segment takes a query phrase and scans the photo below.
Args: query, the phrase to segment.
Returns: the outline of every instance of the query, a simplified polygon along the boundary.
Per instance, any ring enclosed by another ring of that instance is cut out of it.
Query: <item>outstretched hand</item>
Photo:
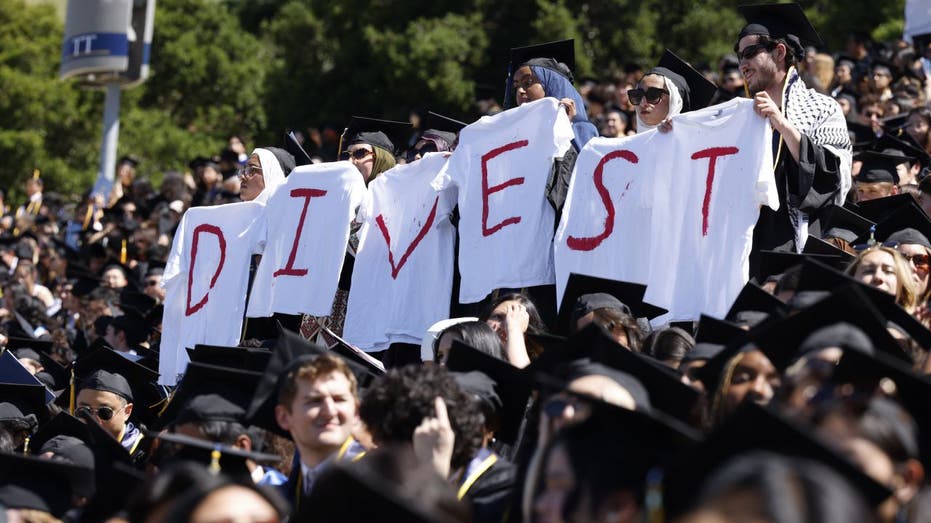
[[[446,478],[450,475],[451,462],[455,440],[455,434],[450,424],[446,406],[442,397],[435,397],[435,417],[425,417],[415,430],[413,436],[413,448],[416,456],[423,462],[431,464],[442,477]]]

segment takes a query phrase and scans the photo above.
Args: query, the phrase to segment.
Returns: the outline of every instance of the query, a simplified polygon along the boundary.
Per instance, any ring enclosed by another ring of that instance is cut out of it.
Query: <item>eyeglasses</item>
[[[916,269],[927,271],[929,269],[929,265],[931,265],[931,256],[924,254],[908,254],[902,253],[903,257],[914,265]]]
[[[514,81],[514,87],[515,91],[519,89],[528,90],[530,87],[539,82],[533,75],[528,75],[523,77],[520,81]]]
[[[882,113],[875,111],[866,111],[863,113],[865,117],[869,118],[873,118],[874,117],[879,118],[883,117],[883,113]]]
[[[413,149],[409,150],[406,154],[406,160],[408,164],[416,160],[418,155],[422,157],[428,153],[433,152],[437,152],[438,150],[435,144],[431,142],[428,142],[419,149]]]
[[[737,51],[739,59],[744,60],[750,60],[760,53],[764,51],[769,51],[772,45],[768,44],[765,44],[759,43],[748,46],[741,51]]]
[[[640,105],[645,98],[648,103],[655,105],[659,103],[664,94],[669,95],[669,90],[662,88],[651,87],[645,90],[637,88],[635,89],[631,89],[627,91],[628,97],[631,103],[636,106]]]
[[[353,151],[343,151],[340,155],[340,160],[348,160],[351,158],[357,160],[361,160],[365,158],[370,154],[374,154],[374,152],[363,148],[360,148]]]
[[[99,407],[95,409],[88,406],[83,406],[76,409],[75,413],[79,416],[86,417],[95,416],[103,421],[107,421],[113,418],[115,412],[113,408],[106,406]]]
[[[262,169],[263,168],[251,165],[246,165],[238,171],[238,175],[242,178],[248,178],[258,174],[262,174]]]

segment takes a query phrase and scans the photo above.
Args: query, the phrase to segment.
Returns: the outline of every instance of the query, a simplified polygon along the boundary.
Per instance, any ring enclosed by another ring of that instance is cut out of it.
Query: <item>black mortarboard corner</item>
[[[686,89],[677,85],[680,89],[684,103],[682,112],[701,109],[708,106],[717,92],[717,86],[698,71],[692,67],[670,50],[666,48],[657,66],[653,71],[666,76],[660,69],[664,69],[677,75],[684,80]]]
[[[277,405],[281,379],[298,366],[319,356],[331,353],[327,349],[310,342],[299,335],[283,329],[279,329],[279,335],[271,356],[255,390],[252,401],[247,410],[246,418],[248,423],[271,431],[286,438],[291,439],[290,433],[280,428],[276,420],[274,412]],[[354,361],[345,360],[359,383],[364,383],[372,376],[367,369]]]
[[[902,206],[917,205],[915,198],[910,193],[903,193],[894,195],[865,201],[857,203],[855,208],[851,210],[872,221],[877,223],[882,221]]]
[[[47,412],[45,398],[45,388],[40,385],[33,385],[0,383],[0,420],[19,419],[30,421],[33,426],[47,418]]]
[[[747,332],[737,324],[731,321],[723,320],[702,314],[699,320],[695,335],[696,342],[720,344],[727,345],[745,336]]]
[[[434,130],[453,134],[457,134],[469,124],[431,111],[428,111],[425,121],[422,127],[428,130]]]
[[[853,245],[869,237],[870,231],[876,223],[843,206],[834,205],[825,209],[820,215],[818,222],[821,239],[840,238]]]
[[[258,372],[194,362],[188,364],[183,376],[165,407],[160,414],[160,419],[163,425],[191,422],[225,421],[243,423],[245,418],[246,410],[251,402],[253,393],[262,375]]]
[[[798,265],[802,264],[807,260],[815,260],[820,262],[829,266],[837,266],[843,259],[839,256],[833,256],[820,254],[804,253],[799,253],[784,251],[778,251],[762,250],[760,253],[760,277],[764,278],[785,273],[789,269]]]
[[[186,349],[191,362],[195,362],[259,372],[264,371],[272,354],[270,350],[263,348],[241,347],[230,347],[198,344],[192,349]]]
[[[275,464],[281,461],[281,457],[277,455],[247,451],[219,443],[174,433],[161,433],[149,432],[146,436],[162,440],[163,444],[175,444],[175,451],[168,456],[166,462],[172,462],[181,460],[194,462],[204,465],[211,473],[216,474],[222,473],[236,480],[252,481],[245,460],[250,460],[259,464]]]
[[[292,155],[296,166],[308,165],[312,163],[310,156],[304,149],[293,131],[288,131],[284,136],[284,149]]]
[[[349,145],[363,143],[378,147],[394,155],[398,153],[398,147],[406,144],[412,127],[410,123],[356,116],[352,116],[349,124],[343,134],[340,148],[342,153]]]
[[[917,204],[900,207],[876,226],[875,239],[880,242],[911,243],[922,245],[931,250],[930,239],[931,241],[931,220]]]
[[[804,57],[805,44],[810,44],[816,46],[824,46],[824,42],[805,15],[800,5],[794,2],[781,4],[763,4],[739,6],[738,11],[745,18],[747,25],[743,27],[738,36],[738,41],[744,37],[751,35],[764,35],[774,39],[784,39],[792,48],[798,58]]]
[[[71,507],[71,499],[76,486],[86,481],[88,469],[57,460],[44,459],[28,456],[0,453],[0,504],[6,508],[32,509],[48,513],[60,519]]]
[[[681,459],[666,471],[664,482],[664,502],[667,515],[680,515],[697,493],[696,486],[701,484],[721,465],[733,457],[750,451],[761,450],[788,456],[809,459],[825,465],[849,480],[862,495],[874,506],[884,501],[891,495],[891,491],[862,472],[858,467],[836,452],[808,427],[785,418],[770,409],[746,402],[706,438],[702,444],[687,454],[681,454]]]
[[[833,258],[825,258],[829,265],[839,270],[843,270],[855,259],[855,255],[841,249],[833,244],[809,234],[802,252],[805,255],[813,255],[824,256]]]
[[[876,138],[876,134],[871,126],[854,122],[847,122],[848,134],[854,151],[859,151],[867,148],[873,143]]]
[[[281,167],[283,174],[287,177],[296,166],[296,157],[288,150],[276,147],[263,147],[273,154]]]
[[[589,326],[568,338],[560,345],[554,344],[546,349],[525,371],[532,374],[538,373],[553,376],[558,366],[573,361],[587,358],[594,362],[600,363],[627,373],[638,379],[647,390],[653,407],[684,421],[690,420],[692,410],[700,395],[697,390],[683,383],[676,372],[657,361],[624,348],[606,336],[600,328],[594,325]]]
[[[129,359],[121,354],[109,348],[99,347],[76,360],[73,365],[75,377],[74,392],[76,397],[82,381],[99,369],[122,376],[129,385],[132,393],[134,407],[131,418],[148,425],[156,421],[156,413],[150,410],[162,401],[158,387],[155,383],[158,378],[157,372]]]
[[[769,315],[785,313],[785,304],[773,295],[752,282],[748,282],[743,288],[734,301],[725,316],[725,320],[733,322],[738,320],[738,315],[743,312],[759,312]]]
[[[898,138],[886,132],[871,145],[872,150],[899,157],[910,162],[918,160],[923,164],[927,162],[928,153],[914,143],[910,135],[905,134],[902,138]],[[903,115],[907,120],[907,114]]]
[[[901,156],[873,151],[865,151],[858,154],[858,159],[862,161],[862,166],[855,180],[859,183],[879,183],[883,182],[899,184],[899,177],[896,166],[909,160],[909,158]]]
[[[125,155],[120,158],[117,163],[118,166],[124,164],[128,164],[135,168],[140,162],[139,158],[134,155],[130,154],[129,155]]]
[[[453,372],[467,373],[473,371],[481,372],[494,382],[496,392],[502,403],[501,408],[498,414],[500,426],[496,437],[506,443],[513,444],[518,434],[519,429],[524,417],[524,412],[530,393],[530,385],[524,373],[507,362],[481,352],[458,341],[454,341],[446,362],[447,369]]]
[[[509,76],[520,67],[535,59],[542,60],[539,64],[535,63],[531,65],[540,65],[556,71],[572,81],[572,73],[575,69],[575,60],[574,39],[562,40],[510,49]],[[544,65],[544,59],[552,62]],[[565,67],[561,67],[557,65],[562,63]]]
[[[33,454],[38,454],[42,446],[48,441],[55,437],[60,435],[73,437],[79,439],[89,446],[92,446],[93,440],[89,432],[88,426],[77,418],[64,411],[61,411],[40,427],[30,439],[29,451]]]
[[[575,273],[571,273],[568,278],[558,313],[555,332],[567,335],[572,329],[571,324],[576,302],[579,297],[587,294],[604,293],[613,296],[629,308],[631,315],[636,318],[643,318],[652,319],[668,312],[667,310],[642,301],[647,287],[641,284],[618,281],[592,276]]]
[[[340,357],[348,362],[354,363],[365,369],[365,374],[359,374],[356,373],[359,387],[364,388],[376,377],[386,373],[386,370],[383,363],[357,347],[350,344],[326,326],[322,327],[327,335],[335,340],[333,344],[327,347],[330,352]]]
[[[20,351],[28,350],[37,353],[38,360],[43,367],[43,371],[38,374],[46,374],[50,379],[50,383],[43,382],[53,390],[60,390],[66,387],[69,375],[67,368],[51,357],[48,352],[52,349],[53,343],[49,340],[42,340],[13,337],[9,337],[6,349],[12,351],[17,358],[25,357]],[[40,376],[37,376],[40,380],[44,379]]]
[[[22,365],[12,352],[8,351],[3,351],[0,355],[0,383],[40,387],[44,395],[44,404],[52,402],[55,398],[54,394],[50,391]]]

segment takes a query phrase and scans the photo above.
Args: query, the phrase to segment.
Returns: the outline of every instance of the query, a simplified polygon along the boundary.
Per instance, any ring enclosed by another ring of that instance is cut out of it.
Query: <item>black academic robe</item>
[[[815,144],[803,133],[800,143],[799,162],[793,159],[786,145],[782,144],[778,162],[774,170],[780,205],[778,210],[774,211],[767,207],[762,207],[758,221],[754,229],[752,249],[750,259],[750,275],[759,277],[760,264],[759,250],[774,250],[792,252],[796,252],[795,227],[790,216],[790,206],[808,215],[810,223],[817,220],[822,210],[832,205],[840,188],[841,171],[840,160],[820,145]],[[778,135],[774,135],[774,139],[778,139]]]
[[[465,494],[465,498],[471,502],[473,515],[473,523],[498,523],[505,520],[516,490],[517,467],[505,459],[498,459],[490,468],[480,475]]]

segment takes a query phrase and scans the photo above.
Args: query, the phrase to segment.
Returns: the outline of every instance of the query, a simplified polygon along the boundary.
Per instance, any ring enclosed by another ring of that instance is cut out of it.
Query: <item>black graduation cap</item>
[[[6,348],[11,351],[18,358],[28,357],[37,360],[43,367],[43,371],[37,374],[37,378],[53,390],[60,390],[66,387],[69,375],[67,368],[53,358],[49,354],[53,344],[50,340],[45,340],[11,337],[8,341]]]
[[[458,341],[454,341],[447,358],[446,368],[452,372],[465,373],[474,371],[481,372],[494,382],[495,390],[501,401],[501,409],[497,412],[500,425],[496,437],[512,445],[516,440],[530,393],[531,388],[525,374],[507,362],[493,357]]]
[[[584,358],[630,374],[639,380],[649,393],[651,406],[681,420],[690,420],[691,412],[700,395],[697,390],[681,382],[679,375],[670,368],[655,360],[624,348],[611,339],[597,326],[591,325],[566,339],[562,344],[550,346],[524,370],[532,375],[539,373],[552,376],[559,365]]]
[[[165,407],[159,415],[164,425],[175,423],[221,421],[243,422],[254,391],[262,375],[262,373],[189,361],[183,376]]]
[[[290,440],[290,433],[280,428],[275,418],[274,411],[277,404],[281,381],[292,369],[321,355],[330,354],[330,351],[305,339],[299,335],[283,329],[279,329],[279,336],[267,365],[254,391],[253,399],[247,410],[246,419],[248,423],[271,431]],[[345,360],[359,383],[364,383],[371,379],[372,375],[366,368],[352,360]]]
[[[122,156],[118,161],[116,165],[128,164],[135,168],[140,162],[139,158],[132,154]]]
[[[900,130],[907,125],[908,115],[907,113],[882,118],[881,123],[882,126],[887,132],[882,136],[887,137],[891,137],[891,133],[894,133]],[[873,64],[882,66],[890,69],[890,73],[894,76],[901,76],[897,73],[897,69],[886,65],[888,62],[880,64],[878,61]]]
[[[190,360],[194,362],[260,372],[264,371],[273,352],[265,348],[232,347],[197,344],[193,349],[186,349]]]
[[[463,520],[424,503],[410,493],[403,493],[396,478],[388,478],[389,470],[401,468],[407,472],[412,471],[404,465],[404,460],[396,467],[381,466],[379,453],[410,452],[402,449],[386,448],[367,454],[365,459],[352,463],[337,462],[325,469],[314,483],[308,498],[301,502],[299,508],[291,518],[295,521],[338,521],[344,523],[365,523],[373,521],[385,521],[409,523],[457,523]],[[448,502],[453,499],[454,493],[450,492]],[[436,475],[436,482],[442,482],[441,478]],[[420,478],[419,471],[412,472]]]
[[[246,459],[261,464],[276,464],[281,461],[281,457],[277,455],[247,451],[219,443],[174,433],[162,432],[148,432],[147,436],[162,440],[162,445],[174,445],[175,449],[161,465],[170,462],[184,460],[202,464],[215,474],[222,473],[236,480],[243,480],[251,482],[251,476],[246,464]]]
[[[666,73],[656,69],[664,69],[677,75],[684,80],[686,86],[677,85],[682,95],[684,104],[682,112],[700,109],[708,106],[717,92],[717,86],[683,60],[669,49],[665,49],[657,68],[653,69],[666,77]]]
[[[677,463],[667,469],[664,480],[664,502],[667,515],[679,515],[697,493],[696,486],[701,484],[720,466],[735,456],[752,451],[767,451],[786,456],[808,459],[823,464],[849,480],[855,487],[874,506],[883,502],[892,494],[890,490],[862,472],[857,466],[836,452],[809,427],[788,419],[770,409],[747,402],[712,432],[701,445],[687,453],[683,453]]]
[[[802,253],[808,255],[808,254],[833,257],[837,259],[829,260],[828,264],[840,270],[842,270],[848,266],[850,262],[856,259],[854,255],[837,247],[833,244],[816,237],[809,235],[807,239]]]
[[[856,182],[861,183],[878,183],[883,182],[899,184],[899,176],[896,167],[899,164],[909,161],[907,157],[875,151],[863,151],[858,154],[858,159],[862,161],[862,166],[856,178]]]
[[[572,331],[572,319],[574,315],[575,305],[579,297],[587,294],[604,293],[613,296],[629,308],[632,316],[636,318],[645,318],[652,319],[668,312],[667,310],[643,301],[646,290],[646,285],[628,282],[624,282],[575,273],[571,273],[568,278],[558,313],[555,332],[565,334]]]
[[[308,165],[312,163],[310,156],[301,145],[293,131],[288,131],[284,136],[284,149],[292,155],[296,166]]]
[[[896,156],[905,160],[912,162],[928,154],[923,149],[910,143],[904,138],[898,138],[888,133],[885,133],[875,141],[871,146],[872,150],[884,153],[892,156]],[[908,114],[902,116],[907,120]]]
[[[751,311],[765,313],[768,315],[784,313],[785,305],[782,301],[752,282],[748,282],[743,288],[734,301],[725,316],[725,320],[730,322],[737,321],[737,317],[738,313]]]
[[[931,347],[931,331],[926,328],[916,319],[895,302],[895,297],[881,290],[863,283],[845,274],[815,260],[806,260],[800,275],[798,290],[832,290],[850,284],[855,284],[860,291],[866,296],[879,313],[886,321],[893,322],[904,330],[922,347]]]
[[[928,242],[931,238],[931,220],[918,205],[914,204],[900,207],[878,224],[875,231],[875,240],[882,242],[893,241],[897,243],[914,243],[923,245],[931,250]]]
[[[737,324],[731,321],[718,319],[708,315],[702,314],[699,319],[695,337],[696,342],[720,344],[726,345],[746,335],[747,331],[742,328]]]
[[[784,251],[760,250],[760,276],[764,278],[785,273],[789,269],[801,264],[806,260],[816,260],[827,265],[834,266],[840,263],[841,259],[839,256],[833,256],[809,253],[799,253]]]
[[[46,418],[48,412],[46,408],[45,395],[46,389],[40,385],[32,385],[0,383],[0,406],[6,404],[15,408],[0,408],[0,419],[19,419],[34,416],[36,421]]]
[[[843,239],[852,245],[859,243],[859,240],[864,240],[869,237],[870,231],[876,223],[843,206],[833,205],[823,210],[818,221],[820,229],[820,237],[824,239],[835,238]]]
[[[551,59],[558,63],[565,64],[570,74],[575,70],[575,62],[574,39],[563,40],[514,48],[510,49],[510,58],[509,73],[513,73],[517,69],[531,60],[536,59]]]
[[[3,351],[0,355],[0,383],[40,387],[44,395],[44,404],[52,402],[55,398],[54,394],[50,391],[34,376],[28,371],[10,351]]]
[[[75,377],[74,390],[75,398],[82,382],[96,371],[101,370],[122,376],[129,385],[132,393],[134,407],[131,417],[145,424],[150,424],[157,420],[155,413],[149,410],[161,402],[162,398],[156,383],[159,373],[138,363],[109,348],[97,347],[75,361],[73,365]]]
[[[119,302],[120,308],[125,311],[130,308],[142,315],[143,315],[153,308],[158,303],[155,299],[143,293],[137,291],[129,286],[120,289]]]
[[[851,142],[853,150],[856,151],[862,150],[869,147],[873,143],[876,138],[876,133],[871,126],[854,122],[847,122],[848,132]]]
[[[410,123],[356,116],[352,116],[349,124],[344,131],[340,147],[342,152],[350,145],[362,143],[378,147],[392,154],[397,154],[399,147],[407,143],[407,139],[412,127]]]
[[[296,166],[296,161],[294,155],[286,149],[275,147],[266,146],[264,148],[273,154],[282,170],[283,174],[287,177],[293,170]]]
[[[436,113],[432,111],[428,111],[424,124],[422,125],[423,129],[440,131],[448,133],[457,134],[468,125],[467,123]]]
[[[803,45],[808,44],[821,47],[824,43],[820,36],[811,24],[798,3],[786,3],[782,4],[762,4],[738,6],[738,10],[748,23],[739,33],[738,40],[749,35],[765,35],[775,39],[784,39],[792,44],[796,51],[804,51]]]
[[[93,446],[93,440],[91,436],[87,425],[77,418],[62,410],[47,422],[41,425],[37,431],[30,438],[29,447],[29,451],[34,454],[38,454],[43,445],[48,441],[55,437],[60,435],[73,437],[85,442],[88,446]]]
[[[76,487],[87,480],[88,469],[58,460],[44,459],[28,456],[0,453],[0,506],[13,509],[30,509],[46,512],[58,518],[62,517],[71,507],[72,496]]]
[[[386,370],[381,362],[364,351],[350,344],[326,327],[324,327],[328,335],[336,341],[328,347],[329,351],[334,354],[349,362],[355,363],[365,370],[365,374],[357,375],[358,383],[360,388],[367,387],[375,377],[385,374]]]
[[[76,297],[80,298],[86,296],[100,286],[101,282],[100,278],[95,276],[91,277],[87,276],[82,276],[73,280],[71,294]]]
[[[204,166],[213,161],[212,159],[207,157],[201,156],[197,156],[188,162],[188,166],[192,171],[196,171],[200,167]]]
[[[902,193],[894,195],[865,201],[856,203],[856,209],[850,209],[873,222],[878,222],[882,221],[900,207],[910,205],[916,205],[915,197],[908,193]]]

